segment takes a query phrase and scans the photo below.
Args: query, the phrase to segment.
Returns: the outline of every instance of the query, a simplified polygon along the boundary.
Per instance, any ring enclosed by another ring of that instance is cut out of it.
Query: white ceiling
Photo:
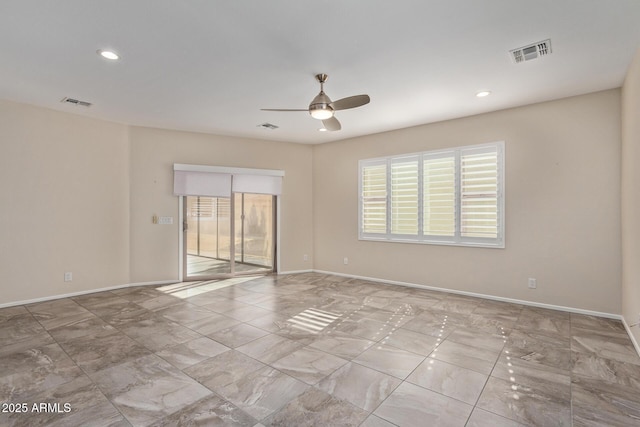
[[[631,60],[640,43],[640,0],[392,0],[240,0],[106,0],[1,0],[0,5],[0,98],[135,125],[304,143],[320,143],[470,115],[621,86]],[[313,76],[319,72],[330,75],[324,91],[333,99],[364,93],[371,95],[370,105],[337,113],[343,129],[337,132],[317,132],[321,124],[304,112],[284,113],[259,111],[263,108],[305,108],[320,89]],[[550,37],[554,53],[534,61],[514,65],[507,51]],[[123,58],[111,63],[95,54],[101,48],[114,48]],[[58,102],[65,96],[94,103],[89,109]],[[267,121],[280,127],[271,131],[256,126]],[[490,97],[475,98],[476,91],[492,90]]]

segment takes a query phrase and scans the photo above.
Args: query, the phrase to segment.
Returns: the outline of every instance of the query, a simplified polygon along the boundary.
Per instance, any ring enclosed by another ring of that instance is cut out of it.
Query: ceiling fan
[[[280,112],[299,111],[308,111],[310,115],[314,118],[322,121],[324,128],[320,130],[337,131],[341,129],[341,124],[334,115],[335,111],[350,109],[366,105],[371,101],[369,95],[357,95],[348,97],[333,101],[323,92],[323,85],[328,78],[328,74],[317,74],[315,77],[320,84],[320,93],[312,100],[307,109],[262,109],[262,111],[276,111]]]

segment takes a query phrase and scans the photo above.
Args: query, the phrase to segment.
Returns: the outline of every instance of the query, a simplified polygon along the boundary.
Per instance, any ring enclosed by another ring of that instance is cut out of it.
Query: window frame
[[[489,143],[454,147],[450,148],[359,160],[358,165],[358,240],[369,241],[405,243],[493,248],[505,248],[505,145],[503,140]],[[461,156],[483,152],[495,152],[497,165],[497,191],[496,195],[497,215],[497,238],[475,237],[468,237],[462,236],[461,216],[462,194],[461,171]],[[450,236],[424,235],[423,231],[424,215],[424,196],[423,192],[424,178],[424,159],[446,158],[450,156],[454,158],[454,199],[455,204],[454,235]],[[404,159],[412,159],[418,157],[418,228],[417,235],[395,234],[391,232],[391,188],[392,164],[400,162]],[[363,209],[364,198],[363,191],[363,171],[365,167],[386,165],[386,233],[364,233],[363,228],[364,224]]]

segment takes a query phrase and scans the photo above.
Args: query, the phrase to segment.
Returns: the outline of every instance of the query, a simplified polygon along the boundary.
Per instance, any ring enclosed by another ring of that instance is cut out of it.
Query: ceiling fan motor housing
[[[332,101],[330,99],[322,90],[311,102],[309,106],[309,112],[312,117],[316,119],[322,120],[327,119],[333,116],[334,110],[330,105]]]

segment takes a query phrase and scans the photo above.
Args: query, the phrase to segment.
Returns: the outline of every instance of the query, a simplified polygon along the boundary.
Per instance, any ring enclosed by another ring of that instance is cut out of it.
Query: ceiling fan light
[[[329,119],[333,116],[334,112],[332,108],[327,105],[312,105],[309,109],[310,114],[314,119],[323,120]]]

